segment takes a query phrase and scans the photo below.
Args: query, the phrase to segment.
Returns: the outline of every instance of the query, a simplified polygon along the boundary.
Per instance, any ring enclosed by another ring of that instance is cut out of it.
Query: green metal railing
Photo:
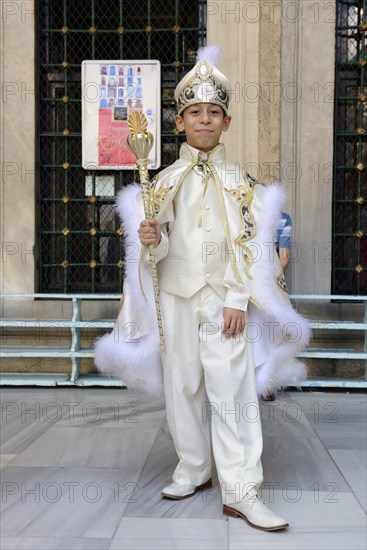
[[[206,36],[205,1],[177,0],[140,0],[116,0],[109,2],[102,0],[40,0],[37,4],[37,152],[38,159],[37,218],[37,287],[40,292],[87,292],[98,293],[121,292],[123,283],[123,260],[121,243],[122,231],[113,206],[114,197],[96,196],[96,176],[113,178],[115,192],[135,178],[132,172],[104,171],[87,171],[81,167],[81,62],[86,59],[160,59],[162,72],[161,108],[162,132],[162,167],[176,161],[182,137],[175,130],[175,107],[173,98],[174,88],[185,73],[194,65],[197,48],[205,44]],[[91,176],[92,194],[86,195],[86,176]]]
[[[367,94],[366,86],[367,64],[367,0],[337,0],[335,96],[333,202],[333,236],[332,293],[366,295],[367,291]]]
[[[113,329],[118,335],[118,328],[116,319],[95,318],[87,320],[83,318],[83,303],[120,300],[120,295],[110,294],[49,294],[45,295],[33,294],[2,294],[0,301],[33,299],[44,297],[50,300],[63,300],[66,304],[72,302],[69,317],[61,319],[52,319],[4,318],[0,320],[0,338],[1,346],[0,357],[5,370],[14,359],[22,359],[22,372],[2,372],[0,376],[0,385],[87,386],[125,386],[121,379],[101,376],[94,372],[82,375],[80,371],[82,358],[92,360],[94,356],[94,348],[82,346],[82,332],[109,331]],[[336,360],[349,360],[364,361],[364,373],[357,378],[312,376],[300,383],[300,387],[319,387],[367,389],[367,297],[347,296],[351,305],[349,313],[354,317],[357,310],[354,306],[358,304],[359,320],[344,319],[310,319],[310,327],[315,338],[313,345],[299,354],[301,358],[328,360],[331,365]],[[40,373],[27,366],[27,360],[35,358],[62,360],[62,373]],[[333,303],[344,301],[345,296],[329,295],[289,295],[298,304],[303,302],[322,303]],[[339,337],[336,348],[332,348],[319,340],[319,335],[326,332],[337,334],[357,333],[361,335],[359,342]],[[12,345],[8,341],[8,335],[17,336],[18,342]],[[37,341],[41,333],[47,344],[41,345]],[[51,346],[47,341],[48,330],[53,334]],[[18,341],[32,343],[25,346],[19,345]],[[64,337],[65,332],[70,334],[70,342]],[[318,343],[323,347],[314,347]]]

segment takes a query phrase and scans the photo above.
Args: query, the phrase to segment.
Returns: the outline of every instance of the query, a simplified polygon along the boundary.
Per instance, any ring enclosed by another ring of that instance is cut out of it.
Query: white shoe
[[[210,478],[208,481],[198,486],[190,485],[183,485],[173,482],[169,485],[164,488],[161,494],[163,496],[170,499],[179,500],[187,498],[193,496],[197,492],[203,490],[212,486],[212,482]]]
[[[231,504],[230,506],[226,505],[223,506],[223,514],[233,517],[241,517],[247,521],[249,525],[264,531],[272,531],[286,529],[289,525],[287,521],[282,517],[272,512],[261,499],[258,494],[248,495],[240,502]]]

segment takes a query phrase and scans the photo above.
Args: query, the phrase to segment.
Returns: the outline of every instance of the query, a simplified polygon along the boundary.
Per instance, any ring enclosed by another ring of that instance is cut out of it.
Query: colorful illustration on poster
[[[144,67],[124,65],[106,64],[101,64],[99,72],[100,99],[99,104],[98,137],[98,162],[100,166],[123,165],[135,165],[135,157],[126,144],[126,139],[129,133],[127,119],[133,110],[144,110]]]

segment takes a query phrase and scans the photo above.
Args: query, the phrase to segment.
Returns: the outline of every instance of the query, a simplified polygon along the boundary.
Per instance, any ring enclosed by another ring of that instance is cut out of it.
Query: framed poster
[[[154,144],[149,156],[149,169],[157,169],[161,165],[160,121],[160,62],[156,60],[122,60],[112,61],[88,60],[82,62],[82,167],[89,170],[134,169],[136,157],[127,147],[126,140],[129,133],[128,118],[132,111],[137,110],[144,112],[148,122],[148,131],[152,133],[154,138]]]

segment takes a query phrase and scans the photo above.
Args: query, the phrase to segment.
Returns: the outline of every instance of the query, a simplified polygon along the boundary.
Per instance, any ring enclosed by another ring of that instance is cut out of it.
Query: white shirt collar
[[[199,159],[199,155],[204,156],[205,153],[189,145],[186,141],[182,145],[180,149],[180,158],[188,161],[191,163],[195,164]],[[224,144],[219,143],[219,144],[206,154],[208,156],[208,160],[212,162],[226,160],[226,152]],[[205,160],[203,158],[199,160]]]

